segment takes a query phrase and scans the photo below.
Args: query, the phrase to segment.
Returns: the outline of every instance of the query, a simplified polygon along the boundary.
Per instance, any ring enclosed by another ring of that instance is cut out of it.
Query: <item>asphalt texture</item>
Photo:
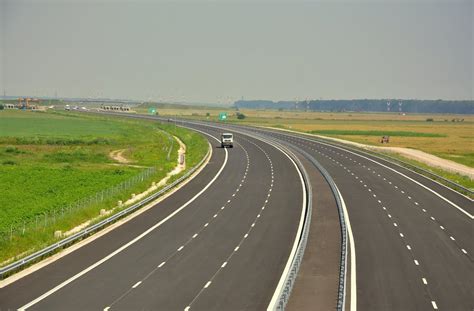
[[[207,167],[195,178],[178,191],[155,206],[115,229],[43,268],[5,287],[0,289],[0,310],[13,310],[35,301],[27,310],[131,310],[245,310],[261,310],[266,308],[274,292],[288,259],[296,234],[303,206],[303,188],[296,168],[284,154],[269,144],[243,135],[235,135],[235,144],[233,149],[221,149],[217,140],[209,139],[214,149],[213,155]],[[148,230],[177,210],[204,188],[216,175],[225,162],[227,152],[228,158],[221,173],[207,189],[191,203],[153,230]],[[51,293],[51,290],[123,246],[131,244],[91,270]],[[204,127],[199,129],[218,137],[220,132]],[[46,293],[42,300],[35,300]],[[129,243],[140,236],[134,243]]]
[[[323,165],[335,181],[346,203],[355,241],[357,281],[357,307],[362,310],[474,310],[474,269],[473,260],[474,244],[472,239],[474,231],[473,219],[442,198],[411,180],[389,169],[392,168],[420,183],[456,204],[463,210],[472,215],[474,208],[473,201],[449,189],[408,170],[366,154],[336,147],[324,142],[305,139],[297,135],[257,130],[265,134],[302,148]]]
[[[347,253],[357,258],[356,267],[351,267],[348,259],[348,272],[355,268],[357,278],[346,280],[346,309],[350,311],[350,294],[354,289],[359,310],[474,310],[473,220],[474,206],[473,201],[414,172],[360,151],[340,147],[318,139],[308,139],[298,135],[263,129],[250,129],[246,127],[174,121],[218,136],[223,131],[235,131],[236,148],[228,149],[228,161],[222,173],[204,193],[173,217],[135,243],[97,267],[33,305],[30,309],[47,310],[87,310],[91,309],[134,310],[263,310],[268,306],[289,256],[302,210],[302,188],[296,169],[287,157],[264,140],[276,139],[290,147],[298,146],[323,165],[335,181],[346,203],[355,243],[355,253]],[[35,299],[129,242],[178,209],[209,183],[224,163],[225,149],[215,148],[211,162],[195,179],[153,208],[74,252],[0,290],[0,310],[16,309]],[[340,242],[340,231],[333,194],[316,169],[300,154],[300,158],[308,172],[313,190],[313,214],[306,252],[287,307],[291,310],[330,310],[336,307]],[[263,142],[242,134],[243,130],[263,136]],[[215,147],[219,145],[216,141],[210,140]]]
[[[337,305],[338,290],[339,282],[339,273],[341,261],[341,231],[337,206],[335,198],[327,182],[317,169],[306,159],[300,156],[302,162],[309,177],[313,191],[312,214],[310,226],[310,231],[302,263],[288,302],[285,309],[291,311],[314,310],[335,310]]]

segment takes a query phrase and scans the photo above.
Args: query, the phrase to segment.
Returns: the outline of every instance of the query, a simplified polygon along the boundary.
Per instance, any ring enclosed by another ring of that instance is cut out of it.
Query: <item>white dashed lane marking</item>
[[[350,176],[352,176],[362,184],[363,184],[364,188],[368,188],[368,192],[372,194],[372,197],[377,198],[377,194],[353,172],[347,167],[337,160],[319,151],[315,152],[331,160],[336,165],[343,168]],[[393,182],[384,177],[374,169],[366,165],[361,162],[354,161],[354,163],[358,164],[369,171],[370,171],[378,177],[382,178],[383,181],[388,183],[389,185],[393,185],[394,189],[398,189],[399,193],[406,195],[406,199],[413,200],[413,196],[408,193],[403,189],[399,189],[399,185],[394,185]],[[333,153],[344,158],[352,160],[343,154],[330,149],[325,147],[321,147],[317,146],[323,150],[328,150]],[[428,211],[424,208],[420,209],[435,223],[437,223],[436,218],[428,213]],[[435,300],[431,300],[434,309],[438,309]],[[413,259],[413,261],[416,266],[420,266],[418,259]],[[408,244],[406,244],[406,248],[410,251],[412,251],[412,247]],[[415,206],[420,206],[420,203],[417,201],[412,201]],[[426,285],[428,284],[426,278],[422,278],[422,282]],[[397,222],[393,222],[393,227],[398,228],[399,226]],[[463,248],[459,248],[466,256],[467,251]],[[401,238],[405,238],[402,232],[398,232]],[[441,230],[446,230],[442,225],[438,225]],[[392,215],[389,213],[387,213],[388,218],[392,219]],[[452,241],[456,241],[453,236],[449,236]],[[386,211],[388,210],[385,206],[380,206]],[[381,200],[377,200],[378,204],[382,204]],[[303,146],[305,145],[298,142],[298,144]],[[313,150],[313,148],[309,148]]]

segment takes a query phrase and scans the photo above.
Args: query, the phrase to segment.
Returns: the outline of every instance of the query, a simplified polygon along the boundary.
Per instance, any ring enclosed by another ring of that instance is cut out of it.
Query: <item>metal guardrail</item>
[[[339,276],[339,284],[338,293],[337,310],[344,310],[345,300],[346,271],[347,265],[347,250],[348,246],[347,237],[347,229],[345,221],[344,214],[342,207],[342,202],[338,191],[337,190],[335,182],[325,168],[312,156],[308,153],[302,149],[296,146],[291,146],[306,157],[321,173],[328,183],[335,198],[338,211],[341,229],[341,260]]]
[[[368,149],[359,148],[352,146],[348,144],[341,143],[328,139],[320,137],[316,137],[307,135],[307,133],[287,132],[275,129],[273,131],[280,134],[284,133],[290,136],[301,136],[312,140],[317,142],[321,142],[340,147],[351,151],[355,151],[390,163],[409,170],[433,181],[437,182],[442,181],[444,186],[448,187],[453,190],[461,194],[460,190],[471,196],[474,195],[474,191],[444,177],[418,166],[388,155]]]
[[[275,309],[278,310],[284,310],[288,301],[299,271],[303,258],[309,235],[312,213],[312,190],[308,175],[299,159],[286,147],[275,141],[271,141],[275,145],[277,145],[287,153],[296,163],[302,174],[306,186],[307,198],[307,203],[302,233],[298,245],[297,250],[291,264],[291,268],[285,278],[284,286],[279,294],[278,302]]]
[[[474,195],[474,191],[444,177],[418,166],[404,161],[391,156],[370,150],[361,149],[361,150],[349,147],[341,144],[344,148],[352,150],[357,150],[357,151],[377,158],[386,161],[391,161],[398,165],[412,170],[416,173],[422,174],[425,178],[429,176],[424,176],[424,174],[431,176],[435,180],[439,180],[445,183],[450,186],[453,190],[460,189],[470,195]]]
[[[89,227],[84,229],[79,232],[34,253],[10,264],[0,268],[0,280],[4,279],[8,275],[13,272],[23,268],[32,263],[68,245],[81,239],[129,214],[159,197],[183,181],[196,171],[207,159],[210,153],[210,147],[205,157],[201,161],[182,176],[173,182],[152,195],[137,203],[103,220]]]
[[[347,267],[347,250],[348,246],[347,237],[347,232],[341,198],[337,190],[335,182],[325,168],[312,156],[301,148],[285,142],[279,141],[283,144],[286,145],[295,150],[309,160],[321,173],[328,183],[333,194],[336,200],[341,228],[341,261],[339,275],[339,283],[337,305],[337,310],[344,311],[345,301],[346,269]],[[289,298],[290,293],[302,260],[308,237],[312,211],[312,206],[309,206],[307,215],[306,215],[304,233],[301,240],[297,254],[294,260],[290,274],[287,277],[287,284],[284,291],[281,293],[279,307],[277,310],[283,310]],[[301,163],[293,153],[291,153],[296,160],[298,164],[302,169],[310,191],[312,190],[305,170]],[[275,139],[265,136],[266,141],[275,141]],[[308,196],[309,200],[312,200],[312,195]]]
[[[347,268],[347,249],[348,247],[347,232],[341,198],[334,181],[330,175],[320,163],[312,156],[301,148],[266,135],[261,133],[249,132],[236,126],[231,127],[252,137],[256,136],[264,139],[264,141],[274,144],[285,150],[297,164],[301,171],[307,187],[308,195],[308,204],[304,224],[302,236],[299,242],[295,257],[294,257],[288,274],[285,278],[285,285],[279,295],[278,303],[275,310],[284,310],[289,300],[290,294],[297,277],[298,273],[304,254],[309,234],[312,211],[312,190],[306,170],[298,158],[289,148],[295,150],[309,160],[321,173],[328,183],[333,194],[336,200],[340,222],[341,230],[341,261],[339,275],[339,281],[337,305],[337,310],[344,311],[345,301],[346,270]]]
[[[303,228],[301,236],[289,271],[285,278],[284,286],[279,294],[278,302],[274,310],[284,310],[289,300],[290,294],[297,277],[298,273],[304,254],[309,234],[312,211],[312,190],[306,170],[298,158],[289,148],[296,150],[303,155],[314,165],[320,170],[324,177],[328,182],[336,200],[340,220],[342,241],[341,246],[341,259],[338,294],[337,310],[344,310],[345,298],[346,271],[347,261],[347,229],[345,223],[341,200],[339,193],[332,178],[324,168],[316,159],[300,148],[269,136],[265,134],[253,132],[234,125],[225,124],[224,126],[236,129],[241,133],[259,140],[263,138],[265,142],[270,142],[282,149],[294,160],[301,172],[305,183],[308,197]],[[205,122],[201,122],[193,120],[181,120],[180,126],[187,127],[185,124],[203,125],[208,127],[219,128],[221,129],[223,125],[217,126]],[[151,119],[156,119],[160,120],[163,118],[159,118],[148,117]]]
[[[302,231],[298,245],[288,273],[284,278],[285,281],[280,293],[278,294],[279,298],[274,310],[284,310],[287,303],[288,303],[292,288],[296,280],[301,263],[302,262],[309,234],[312,211],[312,190],[306,170],[296,155],[278,140],[278,141],[274,138],[270,138],[265,135],[253,133],[240,128],[235,132],[238,132],[254,138],[274,145],[283,150],[296,164],[301,171],[306,188],[307,196],[307,203]],[[201,125],[214,128],[220,128],[216,126],[204,123],[192,121],[181,121],[190,124]],[[183,123],[182,126],[186,126]]]
[[[302,171],[305,180],[310,193],[308,197],[308,204],[312,199],[310,182],[304,167],[294,153],[287,149],[290,148],[301,154],[311,162],[321,173],[328,183],[335,198],[338,211],[341,229],[341,255],[339,275],[339,282],[337,304],[337,310],[341,311],[345,309],[345,291],[347,271],[347,251],[348,247],[347,230],[341,198],[334,181],[325,168],[312,156],[301,148],[294,145],[269,136],[260,130],[256,131],[243,130],[240,126],[234,125],[227,126],[244,133],[252,137],[258,136],[266,141],[279,146],[289,153]],[[288,302],[291,292],[293,286],[297,276],[305,250],[309,232],[312,210],[312,205],[310,203],[305,217],[305,223],[302,236],[294,259],[290,271],[285,280],[285,286],[280,294],[279,301],[276,310],[283,310]],[[206,125],[212,127],[216,126],[201,123],[201,125]]]

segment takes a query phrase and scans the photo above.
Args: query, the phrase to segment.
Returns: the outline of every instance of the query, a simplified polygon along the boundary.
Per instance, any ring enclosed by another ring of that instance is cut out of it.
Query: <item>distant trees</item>
[[[265,109],[292,110],[306,110],[307,106],[312,111],[324,111],[341,112],[345,111],[366,112],[385,112],[389,111],[395,113],[401,112],[404,113],[443,113],[466,114],[474,114],[474,101],[470,100],[456,101],[434,100],[410,100],[388,99],[355,99],[353,100],[314,100],[307,102],[283,101],[275,102],[267,100],[254,100],[236,101],[234,104],[236,108]],[[390,106],[386,105],[388,101],[392,104]],[[401,107],[398,106],[401,102]]]
[[[237,119],[242,120],[246,118],[246,116],[242,113],[238,112],[236,113]]]

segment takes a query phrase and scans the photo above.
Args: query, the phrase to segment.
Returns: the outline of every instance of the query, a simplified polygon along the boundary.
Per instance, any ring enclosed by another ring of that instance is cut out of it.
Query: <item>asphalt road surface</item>
[[[224,130],[234,132],[236,143],[234,149],[220,149],[215,139],[208,137],[214,147],[211,161],[199,175],[171,196],[128,222],[53,263],[5,287],[0,289],[0,310],[15,309],[25,306],[33,310],[87,310],[91,309],[128,310],[265,310],[274,293],[288,259],[302,214],[304,189],[296,167],[288,157],[272,145],[272,139],[306,151],[326,169],[335,181],[345,202],[351,228],[349,233],[354,242],[349,253],[346,287],[346,310],[474,310],[473,220],[474,206],[472,200],[404,168],[359,151],[339,147],[327,142],[283,132],[226,125]],[[322,186],[323,180],[317,176],[308,159],[301,160],[320,186],[312,188],[318,204],[330,204],[329,187]],[[301,293],[300,282],[309,280],[299,276],[294,288],[294,297],[302,297],[304,303],[290,303],[289,308],[311,309],[319,304]],[[186,125],[218,137],[222,131],[221,125],[194,122]],[[335,221],[322,230],[315,214],[313,232],[334,232]],[[323,261],[314,261],[315,256],[326,256],[307,250],[304,260],[317,262],[318,269],[324,269]],[[332,239],[322,236],[322,240],[307,244],[316,247],[327,242],[340,243],[339,236]],[[334,288],[336,284],[333,278],[314,278],[314,282],[322,282]],[[312,294],[317,298],[324,291],[335,293],[336,289],[328,291],[321,283],[314,287],[322,292]],[[244,133],[255,133],[264,139],[257,139]],[[338,257],[332,252],[329,257],[333,262]],[[303,262],[304,272],[312,268]]]
[[[355,243],[356,269],[356,295],[357,301],[354,307],[365,310],[474,310],[474,267],[473,263],[474,245],[473,241],[474,231],[473,223],[474,205],[471,200],[415,173],[362,152],[347,150],[322,141],[318,141],[297,135],[272,131],[256,130],[266,135],[283,140],[308,152],[325,167],[336,183],[346,203]],[[350,300],[346,298],[348,307]]]
[[[304,189],[296,167],[285,154],[268,144],[244,135],[236,135],[234,149],[221,149],[216,139],[208,137],[214,149],[212,157],[206,168],[194,179],[167,199],[124,224],[64,257],[0,290],[0,310],[24,308],[34,310],[177,310],[261,310],[267,307],[274,293],[288,259],[297,231],[303,209]],[[217,138],[220,132],[205,127],[200,129]]]

